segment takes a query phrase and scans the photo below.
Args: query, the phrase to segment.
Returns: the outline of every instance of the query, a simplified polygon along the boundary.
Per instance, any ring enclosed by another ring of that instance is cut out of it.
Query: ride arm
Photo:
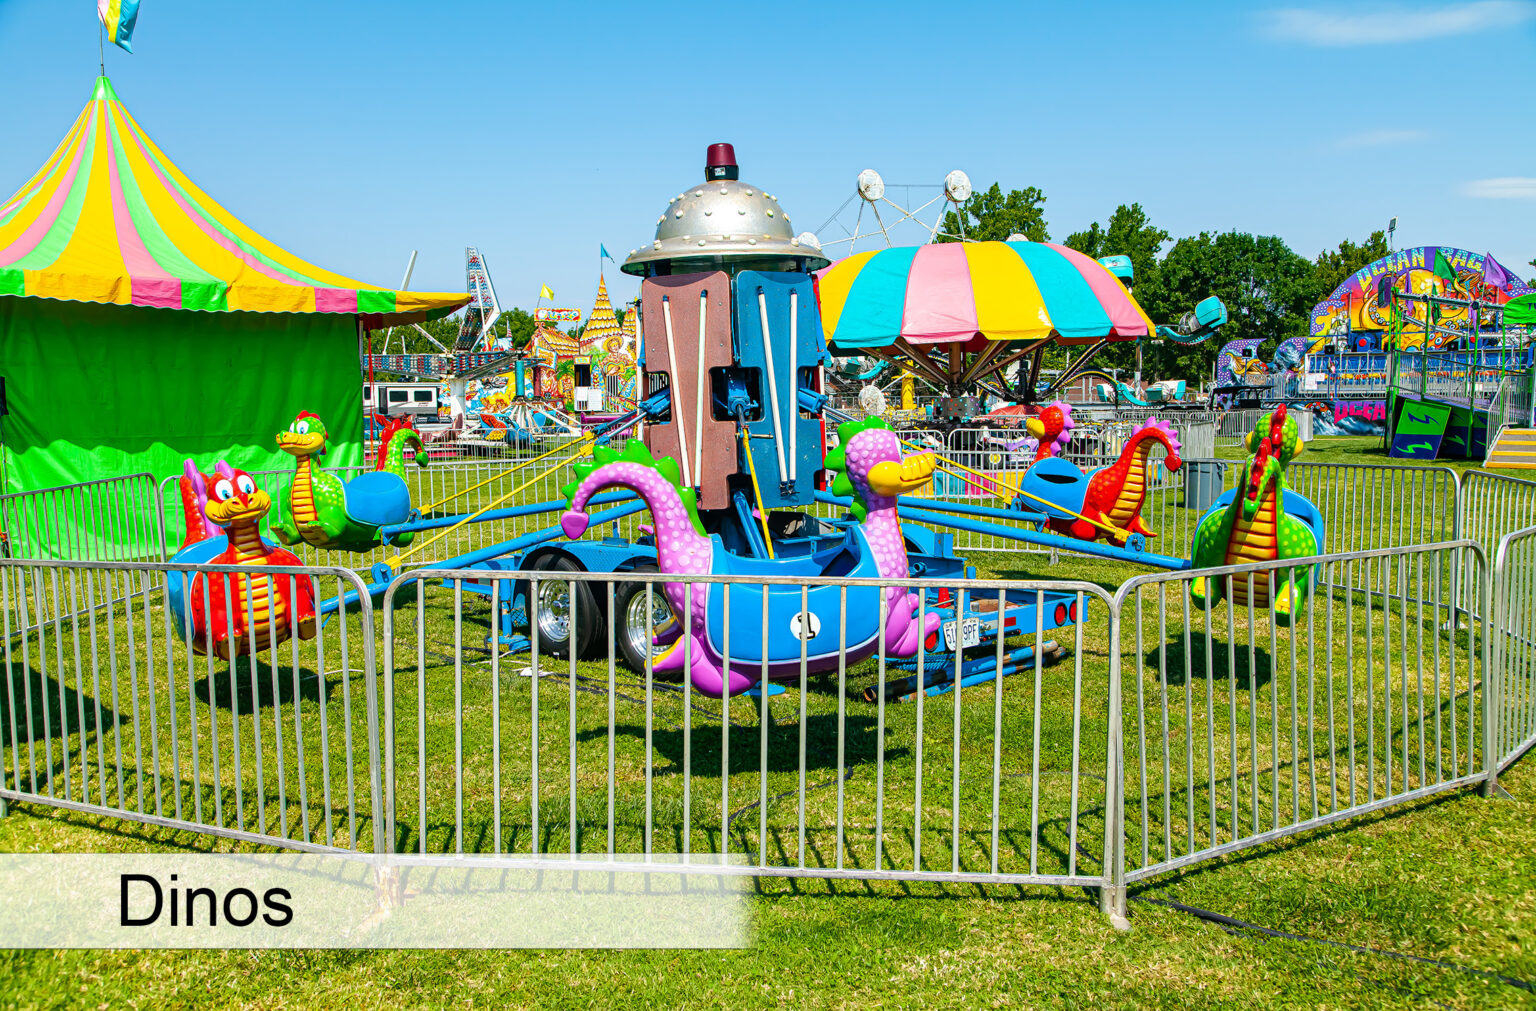
[[[632,427],[641,420],[656,421],[665,414],[670,404],[670,388],[663,388],[638,403],[636,407],[593,431],[592,438],[598,442],[603,442]]]

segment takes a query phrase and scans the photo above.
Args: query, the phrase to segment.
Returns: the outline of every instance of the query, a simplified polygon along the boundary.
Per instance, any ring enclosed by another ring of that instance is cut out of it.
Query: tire
[[[645,674],[648,651],[653,658],[669,647],[656,647],[652,644],[654,634],[668,623],[675,624],[675,620],[658,583],[628,582],[619,585],[614,591],[613,606],[614,622],[613,637],[619,652],[629,667],[637,673]],[[652,610],[650,623],[645,622],[647,585],[652,586]],[[631,570],[637,573],[653,573],[658,570],[654,564],[642,563]],[[681,675],[659,674],[657,680],[681,681]]]
[[[539,653],[561,659],[570,659],[573,638],[570,623],[571,600],[575,601],[577,620],[574,632],[575,652],[578,659],[590,653],[601,636],[602,616],[597,599],[589,583],[552,578],[537,585],[537,601],[530,600],[530,623],[537,625]],[[563,555],[549,554],[538,560],[533,570],[554,576],[585,571],[581,566]],[[530,597],[535,589],[530,584]]]

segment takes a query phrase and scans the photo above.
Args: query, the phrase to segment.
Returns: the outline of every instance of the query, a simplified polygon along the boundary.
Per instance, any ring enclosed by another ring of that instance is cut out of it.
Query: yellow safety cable
[[[770,560],[775,558],[761,493],[755,470],[755,466],[750,446],[748,429],[743,425],[740,431],[742,441],[749,468],[749,474],[754,493],[767,552]]]
[[[386,559],[385,563],[392,569],[397,568],[400,562],[423,548],[435,543],[454,531],[466,525],[504,501],[519,493],[585,453],[584,448],[494,500],[486,506],[467,516],[429,539],[415,543],[405,551]]]
[[[1121,539],[1129,539],[1129,533],[1106,522],[1097,521],[1056,503],[1021,490],[1016,489],[1016,493],[1023,497],[1048,506],[1057,511],[1067,513],[1081,520],[1097,527]],[[996,478],[974,470],[919,445],[902,441],[902,445],[910,449],[931,453],[937,460],[991,482],[994,489],[999,485]],[[967,479],[964,475],[952,472],[936,464],[936,469],[986,490],[986,486]]]
[[[593,438],[589,432],[575,440],[561,445],[545,453],[520,463],[502,472],[436,501],[419,507],[420,512],[425,513],[438,506],[463,496],[470,492],[515,473],[524,468],[556,454],[570,449]]]

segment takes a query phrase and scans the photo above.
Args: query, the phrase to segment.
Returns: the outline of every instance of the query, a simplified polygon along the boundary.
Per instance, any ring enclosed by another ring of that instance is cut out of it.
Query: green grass
[[[622,1006],[1173,1007],[1529,1007],[1529,993],[1463,972],[1309,942],[1232,932],[1140,899],[1169,898],[1286,932],[1426,957],[1527,979],[1536,976],[1531,798],[1536,788],[1528,763],[1520,763],[1505,782],[1517,799],[1499,802],[1462,792],[1349,823],[1187,872],[1133,893],[1131,933],[1116,933],[1083,892],[805,883],[793,891],[773,889],[753,900],[754,948],[738,952],[15,952],[3,957],[5,1003],[17,1007],[335,1007],[426,1006],[601,1007]],[[15,810],[0,825],[0,844],[8,849],[54,851],[202,848],[204,841],[123,833],[78,816]]]
[[[644,1006],[1385,1006],[1522,1007],[1529,993],[1462,972],[1308,942],[1229,932],[1144,899],[1172,899],[1296,934],[1412,954],[1527,979],[1536,978],[1536,847],[1529,803],[1536,784],[1525,760],[1504,781],[1517,799],[1495,802],[1463,790],[1306,833],[1135,886],[1130,934],[1115,933],[1084,890],[761,879],[752,903],[756,945],[747,952],[351,953],[13,952],[0,993],[10,1006],[377,1006],[381,1005]],[[1356,691],[1353,707],[1332,710],[1335,723],[1376,721],[1356,743],[1411,758],[1391,785],[1417,785],[1419,748],[1441,756],[1414,719],[1388,725],[1384,683],[1366,674],[1420,653],[1446,678],[1438,702],[1467,690],[1467,636],[1439,631],[1433,616],[1391,612],[1339,592],[1319,594],[1312,619],[1294,633],[1212,614],[1213,662],[1186,648],[1179,600],[1164,630],[1144,595],[1144,640],[1123,639],[1131,864],[1183,835],[1184,721],[1218,741],[1222,765],[1194,799],[1251,822],[1255,789],[1261,829],[1276,803],[1309,805],[1312,781],[1367,776],[1363,755],[1304,748],[1307,733],[1324,733],[1327,714],[1306,709],[1306,681],[1290,679],[1289,648],[1325,650]],[[433,590],[422,639],[403,629],[395,664],[402,849],[491,850],[499,823],[505,849],[569,847],[568,724],[579,727],[575,812],[581,848],[601,852],[607,825],[608,664],[583,660],[574,686],[562,675],[538,682],[541,786],[536,820],[527,783],[534,684],[514,672],[527,661],[503,656],[494,679],[482,642],[489,611],[477,597],[464,605],[462,666],[456,669],[446,590]],[[837,859],[838,701],[835,678],[774,699],[766,780],[759,762],[760,725],[744,698],[731,702],[731,761],[721,760],[720,704],[656,689],[650,821],[654,847],[763,849],[777,862],[799,857],[799,728],[807,731],[806,856],[812,867]],[[322,756],[337,788],[347,718],[340,675],[314,679],[321,658],[307,645],[295,665],[285,646],[275,675],[263,664],[257,687],[178,654],[170,666],[199,699],[201,775],[194,783],[186,718],[172,735],[160,687],[161,804],[232,808],[236,793],[251,797],[258,723],[266,778],[259,808],[270,824],[324,823]],[[874,705],[845,702],[844,861],[874,865],[874,803],[883,804],[882,865],[912,866],[915,786],[922,783],[922,866],[987,869],[995,686],[965,690],[958,714],[962,836],[952,837],[955,697],[926,699],[921,737],[914,705],[887,705],[883,738]],[[1029,868],[1030,771],[1041,772],[1040,870],[1060,872],[1073,852],[1083,873],[1099,874],[1108,636],[1090,608],[1080,645],[1069,628],[1053,635],[1080,656],[1041,673],[1039,722],[1032,674],[1003,681],[1001,868]],[[244,844],[16,804],[0,823],[0,851],[228,850]],[[64,659],[43,669],[31,638],[36,727],[86,703],[86,734],[49,739],[79,760],[80,745],[143,731],[149,690],[127,691],[96,721],[90,650],[75,667],[66,622]],[[618,851],[645,843],[644,682],[621,669],[614,673],[614,829]],[[1126,565],[1009,553],[974,557],[984,576],[1082,579],[1111,589],[1138,570]],[[1082,678],[1078,843],[1070,839],[1071,699]],[[294,698],[306,723],[307,804],[295,800]],[[1337,440],[1311,459],[1377,463],[1360,440]],[[465,778],[451,776],[456,684],[464,705]],[[427,742],[426,819],[420,818],[415,749],[420,714]],[[1161,791],[1165,770],[1173,787],[1167,820],[1157,799],[1142,816],[1140,783]],[[1390,570],[1431,596],[1446,573]],[[502,818],[493,818],[492,755],[503,764]],[[208,767],[214,716],[225,754],[218,777]],[[237,724],[246,760],[238,782],[229,763]],[[329,715],[329,749],[321,753],[312,730],[321,711]],[[353,674],[351,723],[357,748],[365,736]],[[424,707],[415,700],[417,645],[426,657]],[[277,755],[285,756],[286,796],[280,803],[274,782]],[[370,846],[375,828],[364,805],[357,839]],[[452,831],[457,790],[464,792],[463,834]],[[874,679],[868,663],[849,672],[850,687]],[[1189,518],[1170,504],[1161,516],[1182,530]],[[326,670],[339,666],[338,642],[329,631]],[[693,769],[686,821],[680,768]],[[1205,617],[1189,620],[1191,641],[1204,642]],[[121,604],[100,626],[127,627]],[[332,812],[329,824],[342,840],[349,826]],[[116,656],[125,680],[128,660],[119,635]],[[874,791],[875,766],[883,766],[884,794]],[[767,812],[751,805],[766,790]]]

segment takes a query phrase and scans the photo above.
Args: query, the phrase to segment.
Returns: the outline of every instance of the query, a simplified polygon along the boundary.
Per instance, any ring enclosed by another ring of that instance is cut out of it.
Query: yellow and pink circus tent
[[[0,436],[6,447],[6,492],[26,491],[131,473],[174,474],[189,455],[210,471],[217,457],[249,470],[282,467],[272,436],[302,409],[320,413],[335,437],[328,465],[361,463],[361,389],[358,348],[361,330],[438,318],[468,303],[468,294],[403,292],[363,283],[312,265],[254,232],[195,185],[152,141],[102,76],[85,108],[40,170],[0,207],[0,370],[9,414],[0,419]]]

